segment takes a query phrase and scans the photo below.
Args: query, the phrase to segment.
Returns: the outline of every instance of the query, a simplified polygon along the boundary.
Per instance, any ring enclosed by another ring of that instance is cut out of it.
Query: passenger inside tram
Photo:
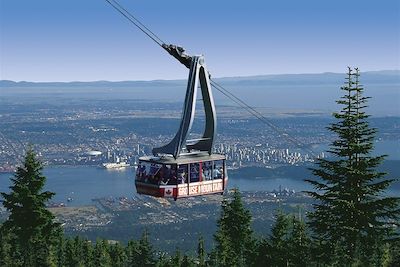
[[[200,177],[199,176],[199,163],[194,163],[190,164],[190,183],[197,182],[199,182]]]
[[[178,184],[182,184],[187,182],[188,165],[186,164],[182,164],[184,165],[179,165],[178,172],[178,178],[177,180]]]
[[[141,162],[138,167],[136,173],[136,180],[141,182],[146,183],[157,185],[173,185],[182,184],[190,182],[191,183],[200,181],[200,163],[195,163],[178,165],[171,165],[161,164],[146,162]],[[201,163],[201,181],[209,181],[215,179],[222,179],[223,175],[223,161],[206,161]],[[188,181],[188,177],[190,177],[190,181]]]
[[[223,173],[223,162],[219,160],[217,161],[215,161],[214,164],[213,175],[213,179],[222,179]]]
[[[202,163],[202,180],[205,181],[212,180],[212,172],[213,162],[207,161]]]

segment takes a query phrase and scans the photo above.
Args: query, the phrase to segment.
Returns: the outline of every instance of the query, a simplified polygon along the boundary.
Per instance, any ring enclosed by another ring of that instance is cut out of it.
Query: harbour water
[[[88,205],[92,204],[92,199],[103,197],[118,197],[122,196],[131,197],[136,195],[134,180],[134,169],[130,168],[109,170],[102,168],[90,166],[56,166],[45,168],[43,173],[47,178],[45,189],[56,193],[52,200],[54,203],[64,203],[70,206],[75,206]],[[299,191],[309,189],[308,185],[302,181],[285,178],[251,179],[232,177],[231,175],[228,188],[236,187],[243,191],[271,191],[280,187],[293,189]],[[10,178],[13,174],[0,174],[0,192],[9,192]],[[69,197],[72,201],[68,202]]]
[[[52,167],[46,167],[43,172],[47,179],[45,189],[56,193],[52,200],[55,203],[64,203],[68,206],[80,206],[93,204],[92,199],[103,197],[119,197],[124,196],[129,198],[135,196],[136,192],[134,182],[134,169],[132,168],[107,170],[107,169],[91,166],[54,166]],[[312,189],[309,184],[299,179],[283,178],[249,178],[230,175],[228,188],[238,187],[242,191],[269,191],[287,188],[291,190],[300,191],[308,190]],[[13,174],[3,174],[0,174],[0,192],[9,192],[10,178]],[[389,194],[400,195],[400,190],[390,190]]]

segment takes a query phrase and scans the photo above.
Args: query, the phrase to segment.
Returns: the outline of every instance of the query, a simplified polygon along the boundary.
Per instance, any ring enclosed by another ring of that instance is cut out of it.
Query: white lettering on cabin
[[[180,196],[188,195],[187,194],[187,187],[179,187],[181,188],[177,188],[179,189],[178,194]]]
[[[214,183],[213,186],[213,191],[221,191],[222,189],[222,182],[217,182],[219,183]]]
[[[189,195],[196,194],[200,193],[199,192],[199,187],[197,186],[190,186],[189,189]]]
[[[213,185],[211,184],[205,184],[201,186],[201,192],[204,193],[208,193],[213,191]]]

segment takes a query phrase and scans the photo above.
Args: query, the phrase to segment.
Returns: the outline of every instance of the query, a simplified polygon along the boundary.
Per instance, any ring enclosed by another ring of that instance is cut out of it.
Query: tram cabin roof
[[[209,161],[226,160],[225,155],[219,154],[211,154],[211,155],[204,153],[190,153],[186,154],[181,154],[176,160],[174,157],[167,155],[158,157],[152,156],[148,156],[140,157],[139,160],[153,163],[164,164],[177,164],[177,165],[193,163]]]

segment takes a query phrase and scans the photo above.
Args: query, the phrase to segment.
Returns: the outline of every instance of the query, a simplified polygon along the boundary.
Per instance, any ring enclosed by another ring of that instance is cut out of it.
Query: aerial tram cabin
[[[203,56],[189,56],[185,53],[183,48],[172,45],[163,44],[162,47],[183,64],[190,69],[188,82],[180,126],[178,131],[172,141],[164,146],[157,148],[152,148],[153,156],[147,156],[139,158],[139,163],[136,172],[135,186],[138,193],[152,196],[178,199],[183,197],[196,196],[208,194],[222,194],[227,186],[228,178],[224,155],[211,153],[216,135],[216,112],[210,84],[210,76],[206,68]],[[192,124],[195,112],[197,92],[198,87],[201,89],[202,98],[205,114],[205,125],[204,132],[201,138],[193,140],[187,140]]]
[[[179,198],[191,196],[196,196],[208,194],[223,193],[226,186],[227,179],[224,155],[212,154],[214,155],[194,155],[182,156],[176,159],[172,157],[142,157],[137,169],[135,185],[138,193],[159,197],[174,198],[175,200]]]

